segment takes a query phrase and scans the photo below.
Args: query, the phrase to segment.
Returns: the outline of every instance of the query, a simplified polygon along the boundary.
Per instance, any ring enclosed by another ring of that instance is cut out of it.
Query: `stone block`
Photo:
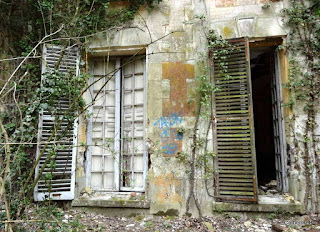
[[[258,198],[259,199],[258,204],[242,204],[222,202],[213,202],[212,204],[214,213],[215,212],[219,212],[223,211],[224,212],[261,212],[266,213],[273,212],[277,210],[280,212],[303,213],[305,213],[305,206],[302,204],[298,202],[293,203],[286,201],[284,197],[282,196],[278,196],[270,195],[272,196],[265,195],[261,196],[260,194]]]
[[[239,18],[237,21],[237,25],[240,37],[253,37],[255,34],[255,25],[256,19],[253,17],[249,17],[251,18]]]
[[[152,81],[160,81],[162,78],[162,64],[160,63],[148,63],[147,74],[147,78],[148,82],[152,83]]]

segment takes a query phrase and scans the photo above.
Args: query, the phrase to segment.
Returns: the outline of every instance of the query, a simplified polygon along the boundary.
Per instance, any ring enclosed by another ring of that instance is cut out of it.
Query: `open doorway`
[[[254,120],[255,142],[257,168],[258,186],[264,190],[271,189],[275,189],[279,192],[286,191],[285,182],[285,154],[284,129],[282,113],[282,102],[278,54],[275,46],[258,46],[250,48],[250,58],[251,76],[252,90],[253,110]]]
[[[246,38],[241,38],[228,41],[232,48],[228,52],[227,56],[219,54],[213,60],[212,71],[214,84],[219,90],[213,94],[213,114],[214,122],[213,131],[215,158],[215,179],[216,189],[215,196],[218,201],[258,202],[258,188],[274,180],[273,190],[277,192],[283,192],[287,190],[286,171],[286,147],[282,109],[281,76],[280,66],[284,67],[285,56],[283,52],[279,55],[276,46],[282,43],[282,38],[275,39],[271,38],[261,39],[251,42]],[[251,57],[249,60],[249,52]]]
[[[276,179],[275,159],[274,140],[273,120],[272,111],[271,83],[272,75],[273,75],[271,58],[274,54],[270,47],[262,48],[251,49],[250,59],[251,69],[252,91],[254,120],[255,138],[258,182],[259,186],[264,185]]]

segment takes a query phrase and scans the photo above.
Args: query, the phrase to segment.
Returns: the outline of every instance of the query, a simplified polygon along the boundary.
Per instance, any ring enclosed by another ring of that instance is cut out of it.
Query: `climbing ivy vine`
[[[291,123],[299,123],[303,122],[302,131],[296,131],[294,126],[291,126],[291,132],[294,139],[291,155],[299,157],[303,159],[303,166],[295,165],[295,168],[299,170],[306,179],[306,190],[304,200],[304,204],[306,205],[309,212],[319,212],[320,208],[317,199],[319,195],[320,162],[319,151],[319,139],[316,135],[316,130],[318,126],[316,120],[316,116],[319,112],[320,82],[320,7],[319,1],[312,1],[300,0],[302,1],[290,0],[290,7],[284,10],[285,16],[285,22],[290,30],[288,43],[286,47],[291,59],[289,66],[290,70],[289,81],[286,86],[291,91],[291,99],[287,105],[293,109],[293,113]],[[299,108],[301,105],[306,115],[306,119],[297,121],[299,117],[295,109]]]

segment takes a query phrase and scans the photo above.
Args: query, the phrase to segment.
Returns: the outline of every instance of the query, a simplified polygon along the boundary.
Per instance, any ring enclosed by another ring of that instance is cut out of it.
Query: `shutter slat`
[[[216,82],[216,86],[218,87],[223,86],[227,86],[232,83],[239,83],[241,84],[246,83],[246,79],[225,79],[225,78],[222,80],[217,80]]]
[[[57,188],[59,187],[52,187],[50,190],[51,193],[55,193],[63,191],[70,191],[70,187],[63,187]],[[39,192],[44,192],[45,194],[48,190],[48,188],[46,188],[40,189],[39,187]]]
[[[247,184],[251,184],[249,185],[253,186],[252,179],[251,181],[251,177],[250,175],[250,179],[241,178],[241,179],[234,178],[230,179],[231,178],[224,178],[222,175],[219,179],[221,184],[224,185],[230,185],[230,183],[234,183],[236,185],[240,185],[244,183]]]
[[[229,53],[214,58],[214,83],[218,90],[214,95],[214,110],[215,126],[214,130],[215,148],[216,155],[215,159],[216,169],[216,197],[218,200],[243,201],[257,202],[257,193],[255,179],[256,174],[255,167],[255,160],[254,137],[252,125],[252,110],[251,89],[248,50],[248,40],[239,40],[235,42],[230,41],[231,47],[227,49]]]
[[[251,159],[235,158],[231,158],[219,157],[219,162],[221,162],[221,163],[225,161],[230,162],[235,162],[239,161],[246,162],[251,161]]]
[[[250,133],[250,130],[221,130],[217,133],[220,134],[221,133],[222,134],[229,133],[233,134],[238,133]]]
[[[220,194],[223,195],[229,195],[227,196],[232,195],[238,196],[241,195],[250,196],[254,196],[254,193],[252,192],[240,192],[236,191],[238,192],[224,191],[220,191]],[[236,200],[235,198],[234,200]]]
[[[228,154],[220,154],[217,156],[218,158],[223,157],[251,157],[251,153],[236,154],[226,153]]]
[[[224,163],[219,163],[220,170],[222,170],[233,171],[228,169],[240,169],[247,170],[251,170],[253,169],[249,166],[244,166],[243,167],[243,163],[241,163],[237,166],[223,166]],[[244,163],[244,164],[251,165],[251,163]]]
[[[228,187],[230,186],[227,187],[223,186],[219,187],[223,190],[231,190],[246,191],[251,191],[252,187],[253,186],[247,187]]]
[[[253,186],[253,184],[251,183],[247,183],[235,182],[237,186],[248,186],[252,188]],[[229,187],[230,183],[231,182],[223,183],[225,182],[220,182],[220,186],[224,186],[225,185]]]

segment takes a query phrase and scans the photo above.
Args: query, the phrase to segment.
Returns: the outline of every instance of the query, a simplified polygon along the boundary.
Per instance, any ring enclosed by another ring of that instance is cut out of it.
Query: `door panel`
[[[144,141],[145,141],[144,120],[145,95],[144,58],[137,58],[133,61],[124,66],[122,74],[122,92],[121,96],[122,100],[122,115],[121,119],[122,127],[121,163],[122,161],[121,170],[121,181],[120,190],[129,191],[133,189],[140,190],[144,189],[144,178],[146,174],[146,165],[145,161],[147,160]],[[125,59],[124,62],[128,62]]]
[[[116,69],[116,60],[108,60],[102,59],[96,59],[93,63],[93,83],[91,90],[92,100],[96,99],[92,107],[92,129],[91,133],[92,145],[94,145],[91,150],[91,177],[90,184],[92,189],[97,190],[118,190],[114,178],[115,167],[114,166],[115,158],[116,154],[114,153],[115,149],[115,142],[116,137],[115,133],[116,115],[116,75],[112,71]]]
[[[220,89],[214,95],[213,99],[214,111],[214,139],[216,156],[215,161],[216,200],[257,202],[256,170],[254,137],[251,88],[250,69],[249,46],[247,40],[228,41],[231,46],[226,54],[213,57],[214,86]],[[220,53],[216,50],[211,52],[214,54]]]
[[[281,94],[280,71],[279,58],[279,54],[280,53],[276,52],[274,58],[274,65],[275,63],[274,71],[274,75],[272,76],[271,85],[272,102],[273,120],[274,137],[275,153],[275,161],[277,185],[277,190],[285,192],[288,191],[287,177],[286,168],[286,150],[285,131],[283,119],[283,115],[281,103],[281,98],[282,100]]]

